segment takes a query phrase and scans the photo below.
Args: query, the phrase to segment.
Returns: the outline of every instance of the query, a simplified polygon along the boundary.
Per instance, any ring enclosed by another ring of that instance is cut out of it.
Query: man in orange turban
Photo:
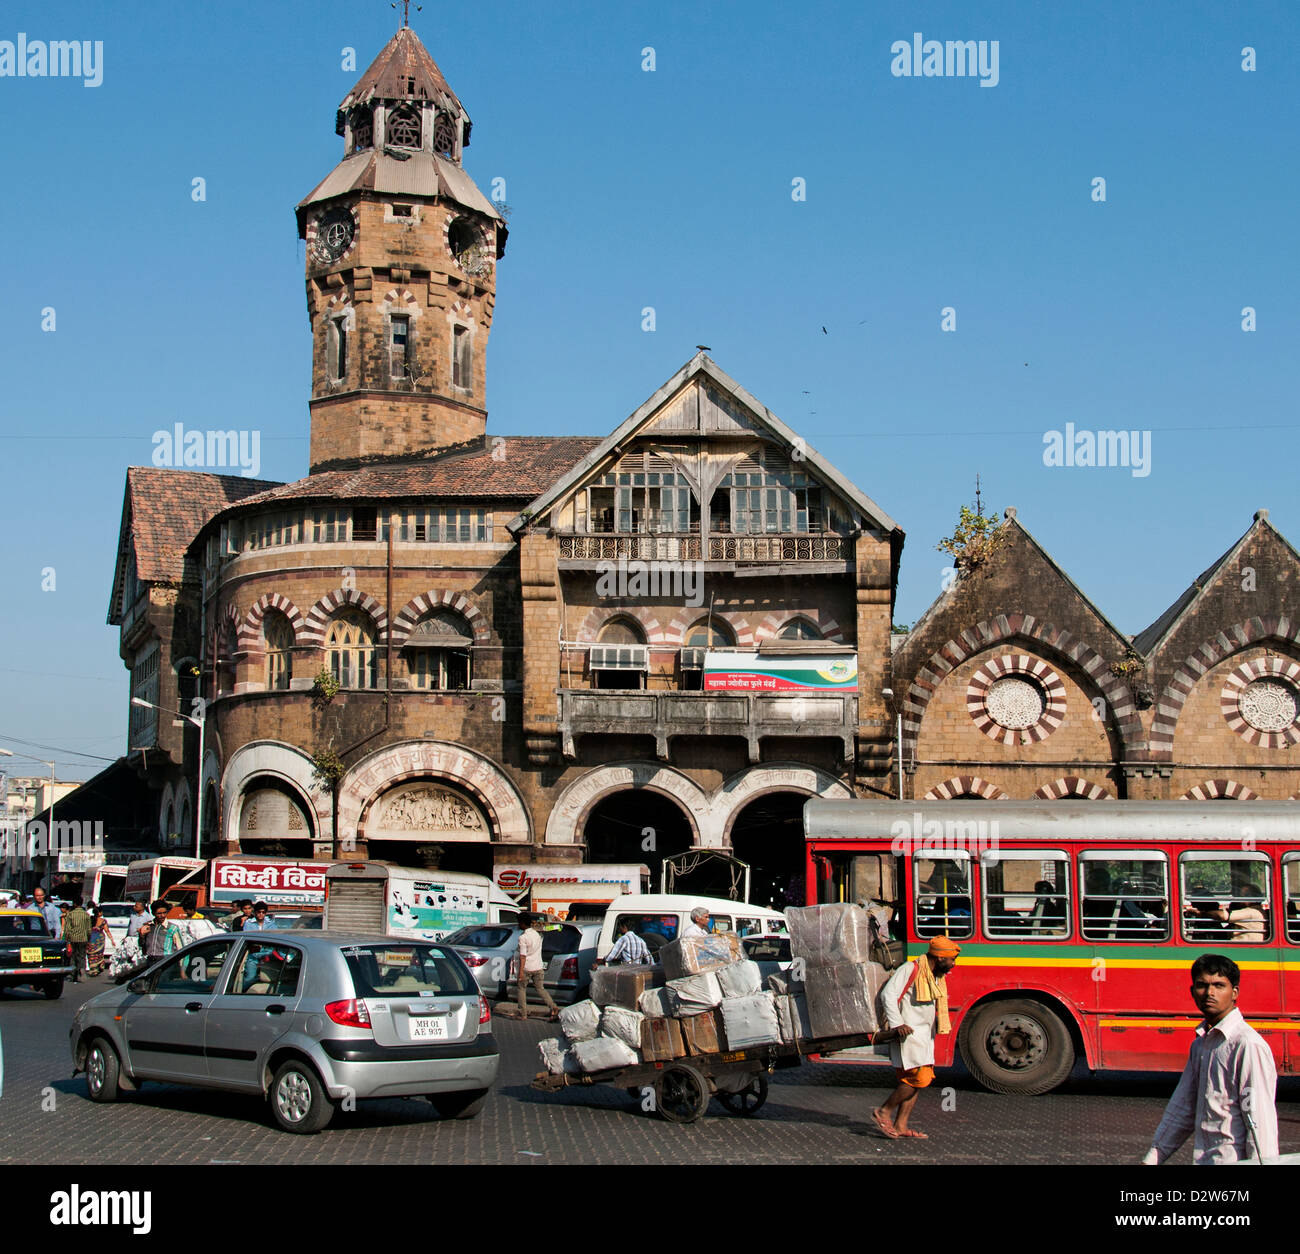
[[[961,947],[945,935],[931,940],[927,952],[911,963],[900,966],[881,990],[880,999],[887,1028],[898,1030],[889,1047],[898,1085],[883,1106],[872,1111],[873,1122],[889,1139],[906,1138],[928,1139],[924,1133],[909,1127],[909,1117],[922,1089],[930,1085],[934,1077],[934,1035],[951,1032],[945,976],[955,967]]]

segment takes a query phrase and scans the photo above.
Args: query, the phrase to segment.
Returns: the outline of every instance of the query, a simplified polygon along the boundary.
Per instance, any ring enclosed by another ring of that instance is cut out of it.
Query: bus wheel
[[[1069,1030],[1056,1013],[1037,1001],[1018,999],[992,1001],[978,1008],[963,1024],[959,1040],[962,1058],[975,1079],[985,1088],[1003,1094],[1039,1095],[1054,1089],[1067,1078],[1075,1062],[1075,1050]]]

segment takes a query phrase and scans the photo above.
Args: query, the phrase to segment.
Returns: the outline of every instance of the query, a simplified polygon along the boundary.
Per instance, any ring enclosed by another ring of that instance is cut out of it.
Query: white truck
[[[436,941],[464,927],[488,923],[515,923],[521,907],[486,877],[469,873],[406,868],[373,861],[336,863],[326,872],[327,888],[323,927],[328,930],[383,934]]]

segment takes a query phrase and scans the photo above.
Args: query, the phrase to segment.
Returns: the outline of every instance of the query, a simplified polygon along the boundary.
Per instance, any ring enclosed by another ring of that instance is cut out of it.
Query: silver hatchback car
[[[342,1100],[424,1095],[444,1118],[467,1118],[478,1114],[498,1073],[499,1059],[487,1002],[460,956],[442,944],[385,936],[296,930],[211,936],[174,953],[128,983],[89,1000],[78,1009],[69,1034],[76,1071],[85,1071],[90,1099],[107,1103],[149,1079],[266,1096],[277,1125],[288,1132],[311,1133],[326,1127]]]

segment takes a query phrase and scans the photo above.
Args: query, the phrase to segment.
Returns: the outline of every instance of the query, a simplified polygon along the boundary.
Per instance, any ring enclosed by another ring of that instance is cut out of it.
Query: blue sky
[[[1130,3],[993,4],[501,3],[490,8],[427,4],[411,21],[475,121],[465,167],[483,189],[504,177],[513,214],[488,355],[489,431],[499,434],[605,434],[705,343],[716,361],[869,493],[908,532],[896,618],[913,622],[939,591],[945,560],[935,549],[981,474],[986,506],[1009,506],[1122,631],[1137,633],[1246,529],[1259,506],[1292,542],[1300,542],[1296,481],[1297,243],[1300,11],[1294,4]],[[0,746],[23,740],[110,760],[125,749],[126,675],[105,622],[126,466],[150,462],[153,432],[173,425],[260,430],[263,478],[296,479],[306,472],[310,341],[293,207],[342,156],[333,110],[399,20],[383,1],[91,4],[10,0],[0,12],[0,40],[101,39],[104,83],[0,76],[6,138],[0,220],[6,263],[0,302],[0,444],[8,594],[0,618]],[[1066,427],[1150,431],[1151,470],[1043,466],[1043,434]],[[922,37],[999,41],[999,80],[891,75],[891,44]],[[86,778],[104,763],[59,752],[60,775]],[[1257,330],[1242,332],[1242,307],[1256,308]],[[357,71],[342,70],[342,48],[356,48]],[[1257,70],[1242,71],[1244,46],[1256,48]],[[941,331],[943,308],[956,309],[956,331]],[[206,179],[206,201],[190,199],[194,177]],[[656,311],[655,332],[641,331],[643,307]],[[1106,202],[1092,200],[1093,178],[1106,179]]]

